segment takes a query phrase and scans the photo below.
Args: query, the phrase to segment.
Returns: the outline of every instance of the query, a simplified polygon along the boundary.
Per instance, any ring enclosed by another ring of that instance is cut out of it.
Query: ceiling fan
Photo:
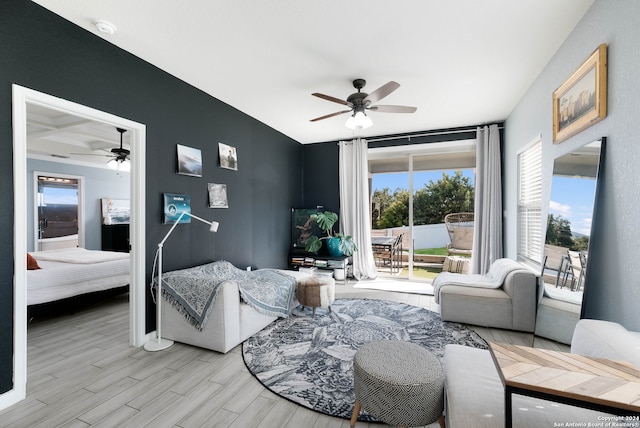
[[[115,169],[127,171],[130,170],[130,150],[123,148],[123,134],[128,130],[121,128],[115,128],[120,134],[120,147],[113,148],[106,154],[98,154],[76,153],[71,153],[76,155],[97,156],[102,156],[111,157],[112,159],[107,162],[107,166],[112,169]]]
[[[352,84],[358,91],[352,94],[345,100],[319,93],[314,93],[311,95],[333,102],[348,106],[349,110],[344,110],[333,113],[312,119],[311,122],[314,122],[347,113],[352,113],[350,117],[345,125],[353,130],[357,127],[366,128],[372,125],[372,121],[366,114],[366,110],[389,113],[413,113],[418,109],[415,107],[392,105],[373,105],[399,88],[401,86],[397,82],[391,81],[380,87],[369,94],[360,91],[366,84],[365,79],[355,79]]]

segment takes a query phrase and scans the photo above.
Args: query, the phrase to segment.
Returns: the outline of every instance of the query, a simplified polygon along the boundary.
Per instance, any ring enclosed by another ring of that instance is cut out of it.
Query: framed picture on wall
[[[226,184],[208,183],[209,205],[210,208],[228,208],[227,192],[227,188]]]
[[[237,170],[238,168],[237,161],[238,163],[236,148],[219,142],[219,166],[226,169]]]
[[[117,224],[126,224],[130,223],[130,200],[126,199],[101,198],[101,202],[102,224],[106,225]]]
[[[164,193],[163,204],[163,224],[175,224],[182,211],[185,211],[191,214],[190,205],[190,199],[189,195],[183,194]],[[183,216],[179,223],[182,224],[191,222],[191,216]]]
[[[202,159],[201,150],[181,145],[177,145],[178,174],[200,177],[202,176]]]
[[[559,143],[578,133],[597,122],[605,118],[607,114],[607,44],[602,44],[591,55],[553,94],[553,143]]]

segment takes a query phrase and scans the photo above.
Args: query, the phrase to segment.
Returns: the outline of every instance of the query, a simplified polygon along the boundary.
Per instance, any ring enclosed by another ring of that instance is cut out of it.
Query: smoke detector
[[[103,33],[104,34],[111,35],[115,33],[117,29],[113,24],[107,21],[101,20],[95,22],[95,25],[99,32]]]

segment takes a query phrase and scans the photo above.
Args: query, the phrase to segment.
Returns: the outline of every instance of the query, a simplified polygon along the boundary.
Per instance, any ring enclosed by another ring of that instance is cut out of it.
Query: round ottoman
[[[437,357],[421,346],[409,342],[388,340],[367,343],[358,350],[354,357],[354,385],[356,401],[351,420],[351,427],[355,426],[361,407],[385,424],[397,426],[416,426],[427,425],[439,420],[440,424],[444,406],[444,375],[441,364]]]
[[[331,311],[330,305],[335,301],[335,281],[331,276],[316,275],[300,279],[297,283],[297,298],[299,302],[303,307],[311,307],[313,310],[313,315],[315,318],[315,311],[317,307],[326,307]]]

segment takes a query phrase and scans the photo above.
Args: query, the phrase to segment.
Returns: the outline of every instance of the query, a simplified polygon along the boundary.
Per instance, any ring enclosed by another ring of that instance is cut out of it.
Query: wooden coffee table
[[[636,421],[640,411],[640,370],[630,363],[599,358],[588,357],[575,354],[500,343],[490,343],[491,354],[505,389],[505,427],[512,427],[512,394],[518,394],[591,409],[629,418],[628,421]]]

